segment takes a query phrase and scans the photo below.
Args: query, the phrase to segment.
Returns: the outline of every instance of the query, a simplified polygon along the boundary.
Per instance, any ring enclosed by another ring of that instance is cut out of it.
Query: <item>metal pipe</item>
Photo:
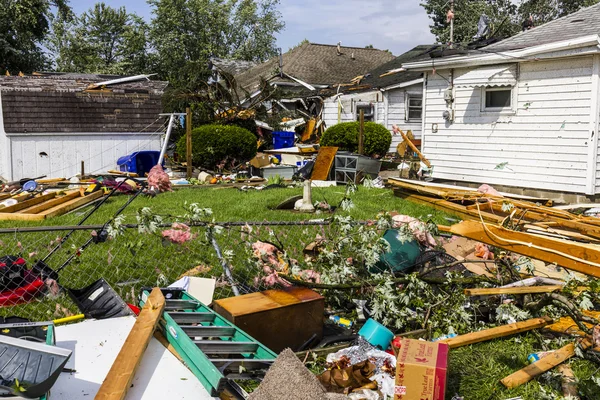
[[[172,129],[175,116],[175,114],[171,114],[170,116],[166,134],[165,139],[165,140],[162,147],[157,165],[162,165],[162,164],[166,151],[170,137]]]
[[[212,228],[208,228],[208,235],[211,241],[211,242],[227,278],[231,285],[233,292],[235,296],[239,296],[240,293],[236,285],[231,271],[227,262],[222,255],[221,250],[216,240],[213,235]]]

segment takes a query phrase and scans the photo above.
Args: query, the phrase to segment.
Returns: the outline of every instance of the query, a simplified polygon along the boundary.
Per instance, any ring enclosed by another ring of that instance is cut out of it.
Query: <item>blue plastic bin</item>
[[[294,146],[295,136],[295,132],[280,131],[272,132],[273,142],[273,148],[278,149],[290,147]]]
[[[160,155],[160,151],[139,151],[119,158],[117,161],[119,171],[124,172],[137,173],[139,176],[143,176],[150,171],[151,168],[157,164]]]

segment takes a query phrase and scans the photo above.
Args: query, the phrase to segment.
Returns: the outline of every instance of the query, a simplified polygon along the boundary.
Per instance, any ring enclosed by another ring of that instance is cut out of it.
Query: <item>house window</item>
[[[362,110],[364,113],[364,121],[366,122],[370,121],[374,121],[374,108],[372,104],[368,103],[364,104],[357,104],[356,107],[356,121],[359,121],[360,117],[360,111]]]
[[[482,98],[483,100],[482,111],[508,111],[512,110],[513,100],[513,91],[512,87],[503,86],[505,87],[489,87],[483,88]]]
[[[406,111],[406,121],[422,120],[422,94],[407,94],[406,103],[407,104]]]

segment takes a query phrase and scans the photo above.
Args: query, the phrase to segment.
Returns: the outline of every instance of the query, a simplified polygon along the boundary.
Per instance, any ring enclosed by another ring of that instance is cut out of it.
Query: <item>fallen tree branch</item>
[[[376,286],[385,282],[384,280],[372,281],[367,281],[358,283],[342,284],[324,284],[304,281],[285,274],[278,274],[278,276],[292,283],[314,289],[323,289],[348,290],[359,289],[368,286]],[[477,284],[483,282],[494,282],[490,278],[483,276],[478,276],[476,277],[462,278],[452,279],[450,282],[454,284],[467,285]],[[449,282],[447,278],[418,278],[422,281],[431,284],[445,284]],[[393,282],[398,284],[407,283],[410,281],[408,277],[400,277],[391,280]]]
[[[599,322],[593,318],[587,316],[582,313],[577,306],[574,305],[568,298],[561,294],[557,293],[547,293],[540,300],[523,305],[527,310],[537,311],[546,306],[552,304],[562,308],[568,313],[580,330],[589,335],[591,331],[584,323],[595,325]]]

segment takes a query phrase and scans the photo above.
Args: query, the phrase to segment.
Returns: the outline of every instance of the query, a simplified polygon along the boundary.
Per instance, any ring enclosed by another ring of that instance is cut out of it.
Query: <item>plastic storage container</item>
[[[160,155],[160,151],[139,151],[119,158],[117,161],[119,171],[126,172],[135,173],[143,177],[148,171],[157,164]]]
[[[264,179],[268,179],[269,177],[279,175],[281,178],[291,180],[294,174],[297,170],[297,167],[293,166],[277,166],[273,167],[268,167],[262,168],[262,174]]]
[[[273,148],[278,149],[290,147],[294,147],[295,132],[280,131],[276,131],[272,133],[273,141]]]
[[[361,336],[366,340],[372,345],[381,349],[382,350],[386,350],[389,346],[394,336],[392,332],[384,326],[378,322],[372,319],[368,319],[358,333]]]

